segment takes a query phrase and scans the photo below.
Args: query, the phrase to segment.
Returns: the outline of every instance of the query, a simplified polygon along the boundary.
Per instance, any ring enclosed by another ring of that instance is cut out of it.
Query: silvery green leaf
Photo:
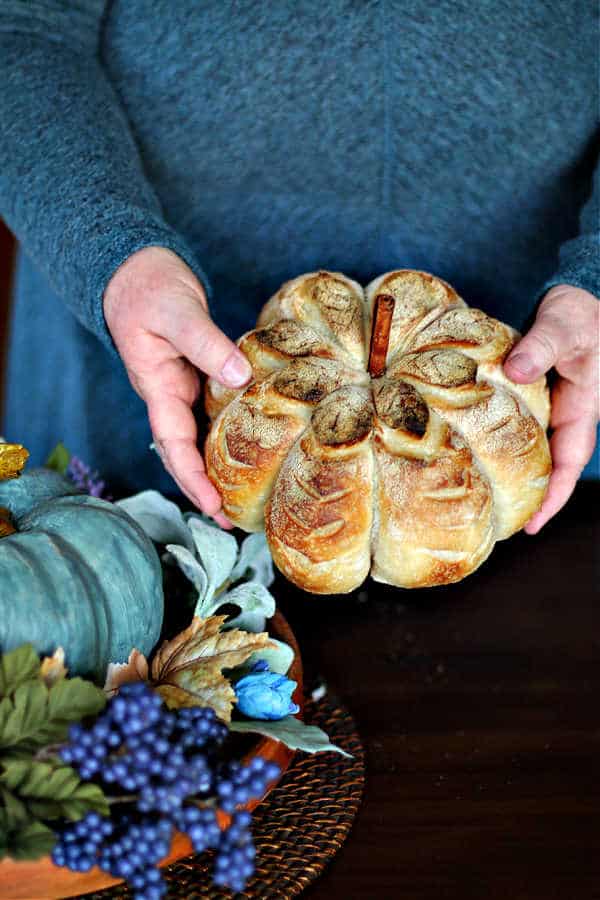
[[[238,560],[231,574],[231,580],[235,581],[243,578],[261,583],[267,587],[273,582],[275,576],[273,566],[272,558],[264,532],[249,534],[242,543]]]
[[[177,564],[185,576],[192,582],[198,593],[198,598],[197,602],[199,607],[204,602],[207,596],[208,588],[208,578],[206,573],[192,552],[182,546],[178,545],[169,544],[166,548],[170,557],[174,558]],[[201,615],[197,611],[196,615]]]
[[[187,512],[183,514],[185,520],[187,523],[191,519],[200,519],[201,521],[215,529],[219,530],[221,527],[213,518],[199,511],[193,511],[191,512]]]
[[[270,671],[277,674],[287,675],[294,658],[294,653],[291,647],[285,643],[270,637],[270,641],[273,646],[264,648],[253,653],[247,661],[245,665],[250,669],[257,661],[264,660],[268,663]]]
[[[280,741],[292,749],[298,749],[313,753],[319,752],[334,751],[351,758],[351,755],[336,745],[330,743],[327,734],[316,726],[307,725],[294,716],[289,716],[283,719],[275,721],[252,720],[242,721],[231,721],[228,726],[231,731],[247,733],[258,733]]]
[[[234,536],[219,528],[212,527],[206,523],[198,516],[190,516],[186,522],[191,531],[196,550],[196,555],[208,578],[208,586],[205,597],[208,603],[212,600],[213,596],[226,582],[235,564],[238,550],[237,542]],[[199,610],[196,615],[204,615]]]
[[[178,506],[164,497],[157,491],[147,490],[117,502],[119,506],[135,520],[150,538],[158,543],[180,545],[194,553],[194,544],[190,531]]]
[[[275,600],[265,586],[257,582],[246,582],[241,584],[224,594],[218,596],[216,608],[224,604],[232,604],[240,607],[240,614],[226,623],[226,628],[239,628],[246,631],[257,633],[265,630],[265,620],[275,614]]]

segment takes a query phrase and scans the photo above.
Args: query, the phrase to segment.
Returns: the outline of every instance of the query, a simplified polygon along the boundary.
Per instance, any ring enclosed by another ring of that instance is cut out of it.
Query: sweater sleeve
[[[552,287],[561,284],[565,284],[584,289],[600,299],[600,166],[598,166],[594,174],[591,195],[582,210],[580,218],[580,227],[578,236],[566,242],[560,249],[558,265],[553,275],[543,286],[540,298]]]
[[[76,4],[63,0],[3,0],[0,10],[0,213],[41,272],[79,320],[111,349],[113,345],[104,319],[102,300],[106,285],[119,265],[135,251],[151,244],[169,248],[183,258],[208,289],[207,280],[184,239],[165,221],[157,195],[145,177],[140,156],[127,120],[99,59],[99,46],[105,0],[85,0]]]

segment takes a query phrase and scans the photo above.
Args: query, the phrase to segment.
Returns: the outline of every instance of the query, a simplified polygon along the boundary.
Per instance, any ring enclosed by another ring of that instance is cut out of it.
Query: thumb
[[[567,321],[563,321],[563,317],[558,309],[550,313],[540,309],[533,326],[511,351],[504,363],[505,374],[515,383],[531,383],[549,371],[570,349],[570,339],[572,332]]]
[[[252,369],[247,359],[234,342],[229,339],[218,327],[200,304],[196,303],[186,311],[172,318],[165,330],[165,336],[196,368],[230,388],[239,388],[248,382],[252,375]]]

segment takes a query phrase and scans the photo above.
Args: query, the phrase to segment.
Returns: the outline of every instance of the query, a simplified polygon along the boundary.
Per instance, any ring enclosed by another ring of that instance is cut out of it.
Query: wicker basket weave
[[[317,703],[308,701],[305,708],[305,720],[324,729],[332,741],[354,756],[349,759],[336,753],[303,754],[299,752],[283,779],[253,814],[253,831],[257,850],[256,873],[249,882],[245,892],[236,894],[235,898],[267,898],[281,900],[298,896],[321,872],[338,851],[348,834],[360,804],[364,783],[364,753],[354,722],[348,712],[331,697],[325,697]],[[232,893],[212,886],[210,876],[213,853],[207,852],[198,856],[183,859],[164,870],[169,887],[167,900],[198,900],[205,897],[214,900],[232,900]],[[132,893],[125,887],[118,887],[91,894],[81,895],[80,900],[130,900]]]

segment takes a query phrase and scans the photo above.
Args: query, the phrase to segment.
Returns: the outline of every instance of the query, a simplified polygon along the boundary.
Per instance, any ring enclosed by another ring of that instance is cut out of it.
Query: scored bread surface
[[[303,275],[287,283],[264,305],[256,327],[237,341],[253,367],[253,380],[247,388],[232,392],[210,378],[206,390],[206,408],[213,422],[204,448],[208,474],[222,496],[224,513],[237,525],[250,532],[264,529],[276,564],[291,581],[312,593],[344,593],[357,588],[369,573],[380,581],[404,587],[432,586],[460,580],[484,562],[496,542],[519,530],[543,502],[551,467],[546,431],[551,407],[544,377],[530,385],[513,384],[503,374],[502,363],[519,336],[512,328],[467,305],[447,283],[426,273],[401,269],[382,275],[365,288],[342,274],[324,271]],[[367,365],[374,302],[381,292],[395,299],[385,373],[379,378],[370,378]]]

